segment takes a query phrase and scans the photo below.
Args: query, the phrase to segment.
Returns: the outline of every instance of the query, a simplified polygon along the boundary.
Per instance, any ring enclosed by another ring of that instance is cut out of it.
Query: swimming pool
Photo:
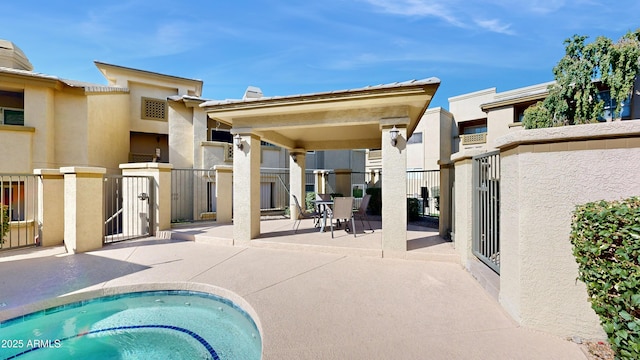
[[[36,312],[0,323],[0,359],[58,359],[81,358],[123,359],[260,359],[262,346],[259,331],[253,319],[241,308],[228,299],[207,293],[187,290],[162,290],[135,292],[106,296],[59,306]]]

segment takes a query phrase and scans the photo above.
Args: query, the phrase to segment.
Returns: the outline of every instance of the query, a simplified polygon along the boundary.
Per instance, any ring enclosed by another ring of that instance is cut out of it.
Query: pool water
[[[260,335],[255,323],[247,313],[227,299],[206,293],[179,290],[181,291],[153,291],[129,293],[103,297],[52,308],[0,323],[0,359],[67,359],[71,358],[126,359],[260,359],[262,346]]]

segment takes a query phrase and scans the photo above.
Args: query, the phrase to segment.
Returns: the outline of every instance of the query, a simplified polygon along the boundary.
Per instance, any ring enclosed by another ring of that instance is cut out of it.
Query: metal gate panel
[[[144,176],[131,176],[109,175],[104,177],[104,188],[103,192],[104,200],[104,243],[110,243],[143,237],[151,235],[151,231],[150,226],[153,222],[151,209],[153,196],[152,177]]]
[[[38,183],[41,175],[25,174],[10,175],[8,174],[0,174],[0,250],[13,249],[30,246],[35,246],[39,245],[39,232],[40,224],[38,204]]]
[[[500,274],[500,244],[499,223],[500,171],[500,160],[499,151],[494,151],[473,157],[473,244],[472,249],[475,256],[497,273]]]

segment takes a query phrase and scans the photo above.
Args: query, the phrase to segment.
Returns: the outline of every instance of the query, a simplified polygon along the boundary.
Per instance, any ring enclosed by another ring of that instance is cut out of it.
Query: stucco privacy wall
[[[585,338],[605,338],[595,312],[591,309],[584,283],[577,281],[578,267],[573,256],[569,237],[571,228],[572,213],[576,205],[599,200],[614,200],[640,194],[640,121],[628,121],[532,130],[523,130],[506,135],[496,140],[495,146],[501,150],[501,173],[500,226],[501,250],[500,303],[522,325],[561,336],[579,336]]]

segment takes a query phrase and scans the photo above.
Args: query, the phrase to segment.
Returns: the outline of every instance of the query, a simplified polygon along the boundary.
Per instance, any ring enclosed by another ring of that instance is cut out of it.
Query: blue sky
[[[607,1],[593,0],[340,0],[305,1],[292,0],[178,1],[153,0],[92,1],[22,0],[2,3],[0,38],[12,41],[24,51],[38,72],[70,79],[106,84],[105,80],[93,64],[93,60],[183,77],[201,79],[204,83],[203,97],[210,99],[241,98],[247,86],[259,86],[266,96],[288,95],[355,88],[371,85],[432,77],[440,78],[441,84],[431,105],[448,108],[447,97],[493,87],[502,91],[553,80],[552,69],[564,53],[563,41],[574,34],[587,35],[591,39],[603,35],[616,40],[628,31],[639,27],[640,0]]]

